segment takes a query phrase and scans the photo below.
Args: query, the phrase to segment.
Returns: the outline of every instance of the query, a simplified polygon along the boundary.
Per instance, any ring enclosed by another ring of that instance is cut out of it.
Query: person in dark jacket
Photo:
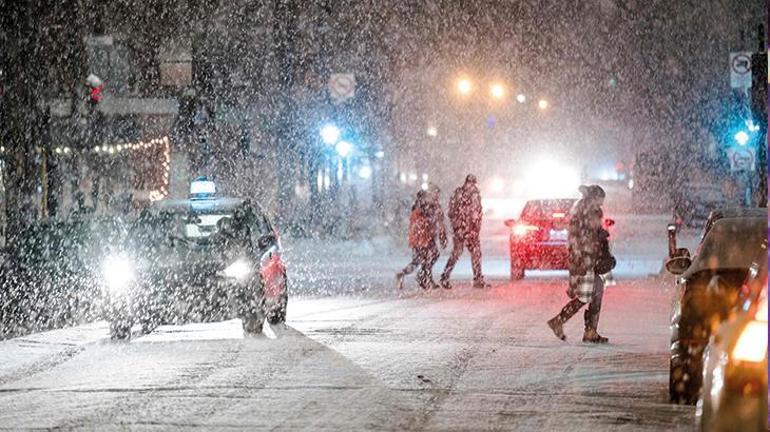
[[[578,312],[587,303],[589,308],[584,312],[585,327],[583,341],[593,343],[607,343],[608,339],[599,335],[597,330],[604,288],[603,275],[610,272],[616,260],[609,254],[608,232],[602,228],[603,218],[602,206],[605,196],[604,190],[598,185],[580,186],[582,198],[576,203],[571,212],[569,231],[569,283],[568,294],[571,299],[557,316],[548,321],[549,326],[558,338],[566,340],[562,325]]]
[[[486,288],[490,286],[484,282],[481,266],[481,257],[480,234],[482,219],[482,209],[480,193],[477,184],[477,178],[469,173],[463,185],[455,190],[449,204],[449,217],[453,232],[453,249],[440,280],[443,287],[447,289],[451,289],[450,279],[451,273],[466,246],[471,256],[474,279],[474,288]]]
[[[424,289],[434,289],[439,287],[433,279],[432,270],[439,256],[439,252],[436,240],[444,230],[443,223],[443,213],[440,209],[440,204],[428,192],[420,190],[418,193],[410,215],[408,241],[413,252],[411,262],[401,271],[396,274],[397,289],[403,289],[404,277],[413,272],[419,265],[420,269],[417,276],[419,286]],[[445,233],[441,243],[446,244]]]

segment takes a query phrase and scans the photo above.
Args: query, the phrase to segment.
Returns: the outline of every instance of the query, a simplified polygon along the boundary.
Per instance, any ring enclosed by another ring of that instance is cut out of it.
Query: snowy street
[[[220,323],[167,326],[127,343],[110,342],[105,322],[65,329],[0,342],[0,429],[51,428],[102,430],[158,430],[168,428],[234,430],[545,430],[552,431],[615,430],[642,431],[693,430],[695,408],[667,403],[669,321],[672,278],[668,276],[640,276],[638,271],[620,272],[618,285],[606,291],[599,330],[611,340],[607,347],[582,344],[582,313],[566,325],[567,343],[556,339],[544,323],[566,303],[564,275],[560,272],[532,273],[523,281],[512,283],[493,271],[505,259],[491,255],[485,264],[494,287],[488,291],[474,290],[467,281],[469,266],[466,258],[457,269],[459,281],[454,290],[418,291],[412,278],[402,294],[392,288],[392,271],[403,265],[392,256],[377,256],[376,243],[369,255],[354,256],[346,263],[362,268],[351,285],[336,271],[322,281],[323,267],[301,266],[302,251],[313,254],[312,247],[288,248],[288,261],[296,266],[293,291],[307,291],[290,299],[287,327],[266,327],[264,337],[244,339],[239,320]],[[320,265],[335,258],[333,249],[317,258]],[[346,294],[328,292],[346,285],[353,286]],[[313,279],[327,291],[312,292]],[[634,267],[621,257],[620,269]],[[367,276],[367,265],[378,272]]]
[[[501,285],[486,293],[462,287],[452,292],[410,293],[398,298],[294,300],[286,329],[275,329],[275,338],[243,339],[239,321],[165,328],[127,344],[110,343],[104,325],[70,340],[75,328],[4,342],[0,348],[3,357],[28,360],[2,367],[0,374],[0,428],[68,428],[103,429],[173,427],[269,430],[401,429],[470,430],[691,430],[695,408],[671,405],[666,401],[669,298],[665,287],[655,278],[620,283],[606,294],[601,330],[612,340],[609,346],[587,346],[579,342],[583,320],[575,319],[567,326],[568,343],[555,339],[543,322],[565,302],[562,284],[546,280]]]

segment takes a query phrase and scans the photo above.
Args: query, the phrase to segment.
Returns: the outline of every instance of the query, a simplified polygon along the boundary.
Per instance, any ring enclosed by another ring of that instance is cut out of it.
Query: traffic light
[[[89,74],[86,80],[86,85],[89,91],[88,101],[89,105],[93,108],[102,100],[103,96],[104,84],[100,78],[94,74]]]

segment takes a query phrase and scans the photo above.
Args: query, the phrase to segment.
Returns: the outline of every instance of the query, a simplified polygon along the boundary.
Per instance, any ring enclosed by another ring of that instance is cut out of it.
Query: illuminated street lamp
[[[539,99],[538,105],[539,109],[544,110],[546,110],[549,106],[548,100],[542,99],[540,101]]]
[[[750,138],[747,132],[746,132],[742,130],[738,132],[737,132],[734,137],[735,141],[741,146],[745,146],[748,142]]]
[[[328,124],[323,126],[320,132],[321,137],[324,143],[328,145],[334,145],[339,139],[341,133],[338,127],[332,124]]]
[[[350,154],[353,149],[353,145],[350,143],[346,141],[339,141],[336,145],[335,149],[337,153],[340,157],[345,158]]]
[[[495,99],[499,100],[504,98],[505,94],[505,88],[502,84],[498,83],[495,83],[490,86],[490,95]]]
[[[426,133],[428,136],[432,137],[436,137],[438,134],[438,132],[436,128],[432,126],[431,126],[427,128]]]
[[[465,95],[469,94],[472,91],[473,85],[469,78],[462,78],[458,80],[457,85],[457,89],[460,94]]]
[[[516,100],[520,103],[522,103],[522,104],[526,102],[526,96],[523,94],[519,94],[516,96]]]

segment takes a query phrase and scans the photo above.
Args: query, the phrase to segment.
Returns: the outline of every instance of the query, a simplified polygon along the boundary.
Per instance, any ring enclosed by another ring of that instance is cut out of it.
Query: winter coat
[[[429,216],[419,207],[415,207],[412,211],[410,218],[408,236],[408,242],[410,247],[414,249],[423,249],[429,247],[433,240],[433,236],[431,224]]]
[[[456,189],[451,197],[449,205],[449,218],[455,235],[462,238],[474,235],[478,236],[481,228],[482,212],[481,197],[477,186],[473,184],[467,184]]]
[[[577,298],[586,304],[592,296],[595,277],[595,268],[602,251],[602,240],[600,233],[603,214],[601,208],[590,204],[587,200],[581,200],[576,203],[571,212],[569,227],[569,277],[570,281],[568,295],[572,298]]]

